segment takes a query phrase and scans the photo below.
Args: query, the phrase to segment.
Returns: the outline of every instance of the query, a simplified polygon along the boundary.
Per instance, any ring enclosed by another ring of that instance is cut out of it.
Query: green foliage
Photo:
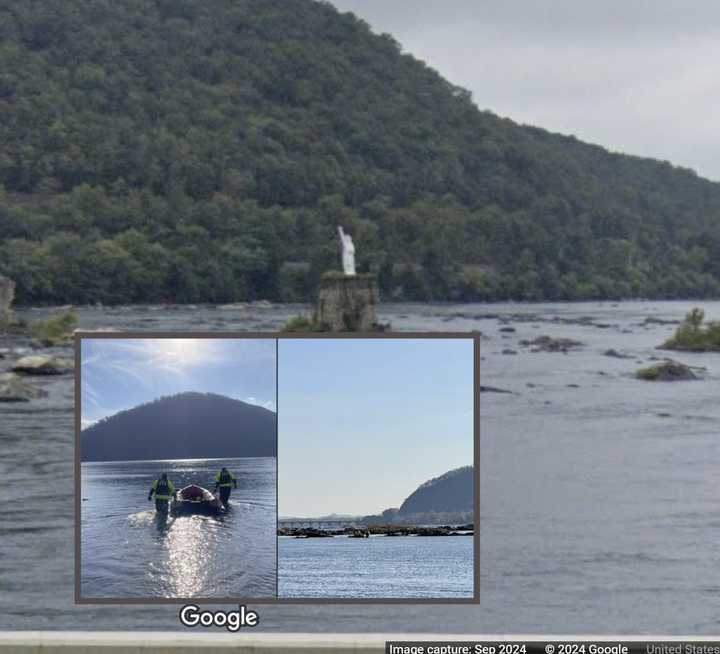
[[[700,330],[701,325],[704,320],[705,315],[703,310],[698,308],[694,308],[685,316],[685,322],[692,331],[697,332]]]
[[[72,339],[74,330],[78,322],[78,318],[77,313],[71,309],[66,311],[57,313],[45,320],[36,322],[32,325],[32,329],[35,335],[46,345],[51,346],[65,344],[69,343]]]
[[[686,316],[684,321],[677,329],[674,335],[663,343],[660,347],[664,349],[701,352],[712,351],[720,351],[720,322],[713,321],[703,324],[705,315],[703,309],[693,308]]]
[[[698,378],[690,367],[682,363],[668,359],[658,363],[647,367],[641,368],[636,371],[636,378],[647,381],[662,381],[666,382],[695,380]]]
[[[301,332],[320,331],[312,320],[304,316],[297,315],[299,316],[294,316],[288,320],[282,330],[285,332]]]
[[[644,367],[637,370],[635,374],[637,378],[642,380],[649,381],[657,381],[660,375],[660,367],[657,365],[652,365],[650,366]]]
[[[388,35],[378,36],[352,14],[339,14],[329,3],[306,0],[129,0],[123,3],[106,0],[8,0],[0,9],[0,271],[17,281],[17,303],[234,302],[261,299],[308,301],[324,273],[341,261],[335,226],[342,224],[356,242],[358,271],[377,273],[383,296],[392,299],[469,301],[711,296],[720,295],[720,186],[665,163],[611,153],[578,140],[519,125],[476,108],[469,95],[408,54]]]

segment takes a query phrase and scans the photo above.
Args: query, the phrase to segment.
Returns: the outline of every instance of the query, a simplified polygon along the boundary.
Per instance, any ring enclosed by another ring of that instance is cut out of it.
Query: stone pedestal
[[[11,322],[12,314],[11,306],[14,298],[15,284],[12,280],[0,275],[0,327],[8,324]]]
[[[346,331],[372,331],[377,329],[376,309],[379,299],[376,277],[371,274],[361,274],[350,276],[339,273],[327,273],[322,279],[319,289],[317,304],[314,320],[315,324],[326,330],[339,332]]]

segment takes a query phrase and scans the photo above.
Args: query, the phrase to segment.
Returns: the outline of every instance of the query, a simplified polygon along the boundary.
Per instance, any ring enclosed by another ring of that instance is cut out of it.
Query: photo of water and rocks
[[[315,497],[342,496],[341,507],[289,507],[282,517],[353,519],[349,525],[280,525],[279,547],[315,572],[336,554],[387,561],[392,547],[468,548],[470,527],[480,540],[480,603],[465,605],[264,605],[259,630],[470,633],[717,634],[719,499],[720,176],[716,119],[717,4],[668,2],[453,3],[355,0],[135,0],[131,2],[7,0],[0,9],[0,465],[8,496],[0,532],[0,630],[178,630],[174,607],[74,605],[74,330],[334,332],[481,332],[480,520],[408,525],[415,534],[392,536],[362,518],[398,508],[423,484],[470,464],[466,459],[427,470],[400,485],[341,483],[355,458],[298,479],[316,483]],[[179,471],[171,465],[118,473],[147,475],[131,499],[162,471],[201,486],[211,470],[204,463]],[[348,430],[376,417],[368,408],[346,420]],[[286,588],[293,596],[312,591],[290,573]],[[447,578],[465,588],[469,567],[456,566]],[[344,532],[330,537],[294,538],[308,528]],[[126,535],[115,525],[95,535],[97,542]],[[86,461],[86,483],[97,481],[99,461]],[[236,455],[220,455],[225,467],[242,475]],[[439,579],[409,580],[414,595]],[[362,465],[369,475],[384,464],[380,456]],[[416,531],[427,527],[457,534],[438,537]],[[240,556],[233,547],[218,552],[231,561]],[[216,570],[208,581],[220,589],[223,574]],[[446,435],[442,424],[433,423],[437,443]]]
[[[466,466],[427,481],[404,500],[399,508],[387,509],[377,516],[344,516],[336,514],[309,519],[283,517],[279,521],[279,597],[412,598],[471,598],[474,593],[475,566],[472,538],[450,538],[474,535],[474,475],[472,466]],[[456,511],[464,505],[465,511]]]
[[[287,598],[472,599],[475,595],[475,478],[472,463],[475,459],[475,338],[330,339],[279,339],[278,344],[278,541],[278,597]]]

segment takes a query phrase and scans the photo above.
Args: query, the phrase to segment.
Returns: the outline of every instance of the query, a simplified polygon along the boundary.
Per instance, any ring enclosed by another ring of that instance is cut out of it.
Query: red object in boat
[[[224,508],[219,497],[208,490],[195,484],[191,484],[179,490],[176,496],[171,503],[170,510],[174,515],[199,513],[204,514],[217,514],[223,512]]]
[[[184,499],[189,500],[200,499],[204,499],[205,494],[209,491],[205,489],[196,485],[189,485],[180,490],[180,496]]]

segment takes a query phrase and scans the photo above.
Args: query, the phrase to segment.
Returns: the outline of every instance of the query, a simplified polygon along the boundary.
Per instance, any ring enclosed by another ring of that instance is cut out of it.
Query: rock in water
[[[45,390],[37,388],[21,380],[15,374],[7,373],[0,376],[0,402],[26,402],[35,399],[48,396],[48,394]]]
[[[630,355],[623,354],[612,348],[607,350],[603,353],[605,357],[606,356],[616,358],[625,359],[634,358]]]
[[[314,322],[324,329],[335,332],[352,331],[371,331],[377,328],[376,309],[379,297],[375,275],[359,275],[349,276],[342,274],[331,274],[325,276],[321,282]]]
[[[15,362],[11,369],[13,372],[28,375],[59,375],[69,373],[73,371],[73,362],[69,360],[50,355],[29,355],[21,358]]]
[[[486,392],[505,394],[512,394],[513,392],[509,390],[504,389],[491,386],[481,385],[480,390],[481,393]]]
[[[568,338],[556,338],[544,335],[531,340],[524,340],[520,341],[520,345],[527,347],[533,347],[532,352],[561,352],[566,353],[571,350],[581,347],[584,343]]]
[[[679,381],[696,380],[698,377],[689,366],[677,361],[668,359],[663,362],[640,369],[636,371],[636,377],[643,380],[652,381]]]

